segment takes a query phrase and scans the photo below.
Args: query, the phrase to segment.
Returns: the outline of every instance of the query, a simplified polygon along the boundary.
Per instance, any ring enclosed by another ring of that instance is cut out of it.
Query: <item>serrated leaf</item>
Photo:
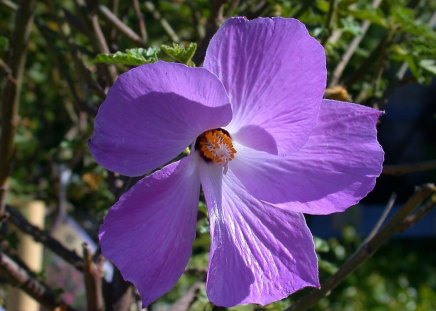
[[[177,62],[178,62],[191,66],[195,65],[192,61],[192,57],[193,57],[195,53],[197,48],[197,44],[192,42],[186,47],[183,47],[182,45],[174,43],[173,44],[172,46],[166,45],[161,45],[161,50],[167,54],[170,57]]]
[[[136,48],[128,49],[123,52],[120,51],[113,54],[100,54],[95,58],[95,62],[100,63],[113,64],[133,66],[136,66],[144,64],[156,62],[158,59],[157,54],[159,51],[158,49],[149,47],[151,48],[146,49],[142,48]]]
[[[0,36],[0,50],[7,50],[9,46],[9,41],[6,37],[2,36]]]

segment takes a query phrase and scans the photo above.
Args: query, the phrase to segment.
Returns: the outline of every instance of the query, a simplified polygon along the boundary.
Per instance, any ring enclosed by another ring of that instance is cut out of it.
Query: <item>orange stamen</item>
[[[202,156],[207,160],[209,160],[216,164],[221,165],[226,167],[228,162],[234,158],[236,151],[233,146],[232,141],[229,135],[226,131],[219,129],[216,129],[205,132],[199,138],[199,149]]]

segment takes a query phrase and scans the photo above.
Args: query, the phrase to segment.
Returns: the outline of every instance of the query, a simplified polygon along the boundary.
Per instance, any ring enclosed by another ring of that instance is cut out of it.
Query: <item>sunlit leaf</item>
[[[166,45],[161,45],[161,50],[177,62],[178,62],[191,66],[195,65],[192,61],[192,57],[193,57],[195,53],[197,48],[197,44],[192,42],[186,47],[183,47],[182,45],[174,43],[173,44],[172,46]]]
[[[100,54],[95,58],[95,62],[100,63],[113,64],[133,66],[136,66],[144,64],[156,62],[158,59],[157,54],[159,50],[155,48],[150,48],[146,49],[142,48],[131,48],[133,49],[128,49],[123,52],[120,51],[113,54]]]

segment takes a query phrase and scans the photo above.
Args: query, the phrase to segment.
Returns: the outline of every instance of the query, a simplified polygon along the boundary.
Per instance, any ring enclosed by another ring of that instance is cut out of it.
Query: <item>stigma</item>
[[[230,135],[226,130],[220,128],[207,131],[202,134],[198,137],[196,142],[195,147],[206,162],[210,162],[224,167],[224,173],[227,173],[228,163],[235,158],[236,150],[234,149]]]

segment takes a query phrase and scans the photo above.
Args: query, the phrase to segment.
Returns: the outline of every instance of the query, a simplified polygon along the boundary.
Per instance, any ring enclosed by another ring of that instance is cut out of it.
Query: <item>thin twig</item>
[[[391,165],[388,165],[384,166],[382,173],[384,175],[393,175],[397,176],[412,173],[432,170],[436,170],[436,160],[431,160],[433,161],[429,161],[409,164]]]
[[[169,37],[173,42],[177,43],[181,42],[178,36],[174,30],[165,18],[161,16],[161,14],[157,9],[154,4],[150,1],[146,1],[145,3],[145,7],[148,11],[152,13],[153,17],[160,22],[161,25]]]
[[[0,3],[4,5],[10,9],[10,10],[15,11],[18,9],[18,5],[13,2],[9,0],[0,0]]]
[[[169,310],[170,311],[188,311],[192,305],[196,300],[198,296],[198,294],[203,283],[201,282],[195,282],[186,293],[173,304]]]
[[[315,2],[315,0],[306,0],[301,2],[302,4],[300,8],[294,15],[295,18],[298,18],[306,12]]]
[[[86,0],[86,8],[90,11],[89,15],[91,19],[91,24],[94,31],[95,38],[97,41],[98,48],[100,51],[100,53],[104,53],[106,54],[110,53],[109,46],[107,42],[102,29],[101,28],[99,19],[97,14],[99,9],[98,0]],[[108,77],[109,76],[111,84],[113,84],[117,77],[117,68],[113,65],[103,67],[107,70]]]
[[[29,234],[34,240],[43,244],[54,253],[65,260],[73,266],[79,271],[83,271],[83,261],[81,257],[74,251],[69,250],[64,247],[60,242],[50,236],[46,231],[42,230],[35,226],[29,223],[22,215],[18,210],[10,206],[6,206],[6,210],[8,214],[8,219],[19,229],[23,232]]]
[[[427,184],[419,188],[415,193],[400,209],[390,220],[373,238],[368,241],[363,243],[354,254],[350,256],[343,266],[333,275],[323,282],[320,289],[313,290],[301,298],[293,305],[286,311],[301,311],[309,309],[313,306],[329,292],[335,288],[358,267],[372,256],[378,249],[381,246],[395,234],[402,226],[405,218],[413,211],[427,198],[433,193],[435,192],[435,186],[432,184]]]
[[[331,87],[337,85],[344,71],[355,51],[356,51],[367,32],[371,23],[367,20],[365,20],[362,25],[360,34],[353,39],[351,43],[347,48],[340,61],[333,72],[332,79],[329,85]],[[374,10],[379,7],[382,1],[383,0],[374,0],[371,5]]]
[[[397,33],[395,28],[391,28],[381,39],[376,47],[364,61],[360,65],[357,69],[353,71],[349,77],[344,81],[345,88],[351,88],[352,85],[358,81],[368,73],[373,67],[372,65],[380,62],[383,58],[387,57],[387,52],[390,45],[392,44],[396,34]]]
[[[128,38],[132,40],[135,43],[139,45],[143,45],[145,43],[144,42],[140,36],[122,21],[108,8],[104,5],[98,5],[97,9],[99,13],[117,29],[122,33]]]
[[[228,6],[226,14],[225,13],[226,18],[233,16],[234,12],[238,6],[240,2],[240,0],[231,0],[229,6]]]
[[[4,72],[7,75],[8,79],[13,79],[12,72],[11,74],[11,69],[1,58],[0,60],[0,70]]]
[[[94,91],[94,94],[98,96],[100,99],[104,99],[106,95],[104,91],[100,85],[93,79],[92,74],[88,68],[87,68],[83,62],[82,55],[74,42],[74,40],[66,35],[63,31],[60,31],[61,38],[63,39],[68,46],[68,50],[71,52],[71,56],[74,63],[77,69],[76,71],[82,81],[88,86],[90,90]],[[74,27],[73,25],[73,21],[66,16],[73,15],[65,9],[63,11],[66,22],[70,25]],[[90,115],[95,115],[95,111],[94,112]],[[90,108],[94,110],[96,109]]]
[[[14,142],[15,134],[18,122],[18,110],[20,95],[20,91],[22,83],[27,51],[27,46],[31,28],[33,23],[33,14],[36,2],[35,0],[20,0],[16,15],[14,29],[11,39],[10,49],[7,62],[10,69],[10,73],[5,80],[1,100],[1,113],[2,119],[1,126],[0,149],[0,217],[5,212],[4,205],[7,192],[9,175],[11,170],[14,151]]]
[[[330,0],[329,3],[329,8],[327,17],[324,28],[324,29],[325,32],[320,44],[325,45],[331,33],[331,26],[335,8],[336,4],[336,0]]]
[[[399,230],[399,232],[402,232],[408,229],[417,223],[431,210],[435,207],[436,207],[436,203],[434,199],[431,199],[431,200],[421,208],[417,210],[414,214],[408,216],[404,221],[402,225]]]
[[[203,62],[206,52],[210,40],[217,30],[219,26],[223,20],[223,9],[224,5],[228,0],[215,0],[213,2],[211,12],[207,23],[206,30],[206,34],[201,42],[197,51],[193,58],[195,64],[199,65]]]
[[[0,272],[7,277],[11,284],[21,289],[45,307],[52,310],[61,306],[63,311],[64,310],[74,311],[74,309],[63,302],[45,283],[41,282],[33,272],[22,262],[19,263],[15,261],[7,254],[3,251],[0,251]]]
[[[139,2],[138,0],[132,0],[133,8],[136,16],[138,20],[139,28],[141,35],[143,43],[147,43],[148,38],[144,15],[142,14]]]
[[[366,243],[374,237],[379,231],[386,219],[393,207],[395,203],[397,196],[395,193],[392,193],[386,206],[381,216],[378,220],[376,224],[373,228],[368,236],[365,240],[364,242]]]
[[[59,49],[56,48],[53,44],[53,34],[50,29],[37,19],[35,24],[45,41],[47,45],[49,53],[53,54],[53,59],[59,69],[62,76],[64,77],[73,98],[73,101],[78,111],[85,111],[91,115],[95,115],[95,112],[93,108],[86,104],[85,100],[81,97],[77,91],[75,84],[71,75],[68,67],[66,66],[65,53],[59,53]]]
[[[110,53],[110,51],[107,42],[105,38],[99,22],[99,19],[96,13],[92,12],[91,15],[91,20],[95,35],[98,45],[100,52],[105,53]],[[109,75],[112,83],[116,80],[117,74],[116,69],[114,65],[109,65],[108,67],[109,71]]]

